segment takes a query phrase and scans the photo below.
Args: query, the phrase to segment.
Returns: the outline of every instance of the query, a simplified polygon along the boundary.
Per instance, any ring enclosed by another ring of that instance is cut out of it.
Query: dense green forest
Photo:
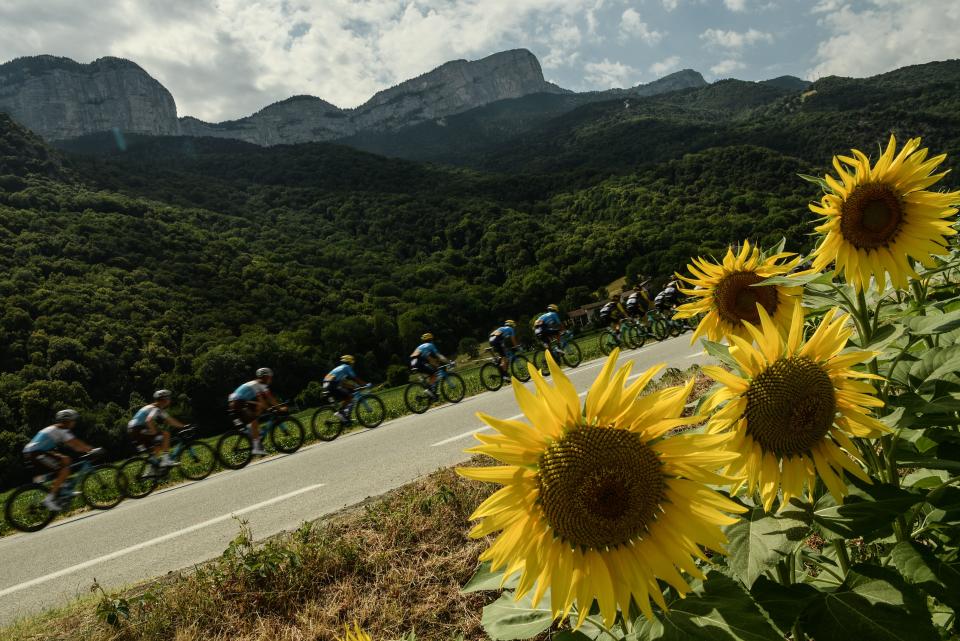
[[[818,194],[796,174],[825,172],[831,153],[856,144],[871,150],[889,134],[923,134],[936,151],[960,148],[955,112],[939,106],[956,98],[956,66],[945,62],[939,71],[899,77],[900,90],[866,95],[836,79],[820,81],[808,97],[771,86],[727,83],[636,101],[649,115],[625,118],[623,101],[587,105],[522,135],[473,168],[431,165],[377,156],[342,146],[321,143],[267,148],[215,139],[91,136],[55,151],[0,113],[0,486],[17,478],[20,446],[64,404],[83,411],[82,434],[95,443],[117,448],[128,416],[159,385],[176,392],[175,410],[214,428],[221,424],[226,394],[260,365],[272,366],[279,395],[293,399],[345,352],[357,354],[360,374],[377,381],[399,373],[422,331],[433,331],[443,352],[454,354],[463,337],[481,339],[493,324],[508,316],[523,322],[552,301],[569,310],[593,299],[599,287],[624,274],[665,278],[694,255],[713,254],[746,237],[767,244],[786,236],[792,249],[809,248],[812,217],[805,205]],[[817,107],[820,95],[830,96],[831,109]]]

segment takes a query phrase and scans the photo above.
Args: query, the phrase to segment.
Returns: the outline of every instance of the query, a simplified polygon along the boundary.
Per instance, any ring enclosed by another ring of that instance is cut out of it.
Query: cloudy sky
[[[376,92],[456,58],[476,59],[504,49],[528,48],[540,59],[547,79],[574,90],[632,86],[653,80],[678,69],[694,68],[709,80],[728,77],[755,80],[787,74],[813,79],[826,75],[868,76],[909,64],[960,57],[960,0],[209,0],[1,0],[0,5],[0,61],[43,53],[66,56],[84,63],[108,54],[134,60],[172,91],[180,114],[216,121],[241,117],[294,94],[313,94],[342,107],[358,106]]]

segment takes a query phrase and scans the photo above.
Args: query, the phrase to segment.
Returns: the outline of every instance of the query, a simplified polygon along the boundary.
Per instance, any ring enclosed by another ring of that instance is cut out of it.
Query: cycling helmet
[[[549,304],[547,307],[548,311],[559,312],[559,307],[555,304]]]
[[[617,292],[617,293],[612,294],[611,299],[615,301],[617,301],[621,299],[621,293]]]
[[[506,325],[504,326],[510,327],[512,328],[516,326],[516,325],[515,321],[511,320],[506,320],[504,324]]]
[[[256,377],[261,378],[270,376],[271,377],[273,376],[273,372],[270,368],[262,367],[256,370]]]
[[[421,335],[421,340],[426,341],[432,341],[434,338],[433,334],[429,332],[425,333]]]
[[[339,358],[341,363],[350,364],[354,364],[355,360],[354,356],[350,355],[343,355]]]
[[[64,409],[57,412],[55,416],[55,420],[57,423],[61,423],[69,421],[75,421],[79,418],[79,414],[76,410],[70,409]]]
[[[172,397],[172,392],[167,389],[161,389],[154,392],[153,397],[156,400],[168,399]]]

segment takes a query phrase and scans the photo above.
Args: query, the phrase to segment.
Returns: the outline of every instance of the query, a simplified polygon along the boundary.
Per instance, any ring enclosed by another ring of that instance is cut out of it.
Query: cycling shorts
[[[160,444],[163,440],[163,433],[159,430],[155,433],[150,433],[148,425],[139,425],[134,427],[128,428],[128,434],[130,438],[134,443],[142,448],[148,449]]]
[[[33,452],[27,452],[23,455],[25,463],[30,470],[38,474],[45,474],[59,471],[64,465],[60,458],[46,451],[35,451]]]
[[[351,397],[351,391],[340,385],[338,381],[334,380],[325,380],[323,384],[323,391],[338,400],[345,400]]]
[[[507,347],[506,342],[502,336],[498,335],[491,335],[489,338],[489,343],[494,352],[498,354],[502,357],[507,357]]]
[[[426,357],[421,356],[411,359],[410,364],[411,370],[429,375],[436,373],[437,369],[430,363]]]
[[[255,402],[250,402],[240,399],[236,399],[229,402],[228,413],[232,418],[241,420],[245,424],[252,423],[258,416],[256,411],[257,405]]]

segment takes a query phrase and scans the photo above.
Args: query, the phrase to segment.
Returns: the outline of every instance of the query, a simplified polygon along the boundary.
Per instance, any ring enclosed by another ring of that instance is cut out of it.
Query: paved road
[[[468,459],[462,450],[475,442],[471,435],[483,427],[474,414],[481,410],[500,417],[515,416],[519,411],[510,390],[472,396],[459,404],[434,408],[425,414],[402,417],[373,430],[353,433],[336,441],[309,446],[293,454],[263,460],[240,471],[222,472],[202,481],[172,487],[139,501],[127,500],[111,511],[84,514],[55,523],[39,533],[17,534],[0,539],[0,626],[87,593],[95,577],[106,589],[117,588],[191,566],[218,556],[239,530],[234,515],[248,520],[256,538],[263,538],[388,491],[434,471]],[[705,358],[686,336],[627,352],[620,358],[636,360],[634,373],[659,361],[682,369]],[[595,360],[567,372],[579,391],[586,391],[604,361]]]

